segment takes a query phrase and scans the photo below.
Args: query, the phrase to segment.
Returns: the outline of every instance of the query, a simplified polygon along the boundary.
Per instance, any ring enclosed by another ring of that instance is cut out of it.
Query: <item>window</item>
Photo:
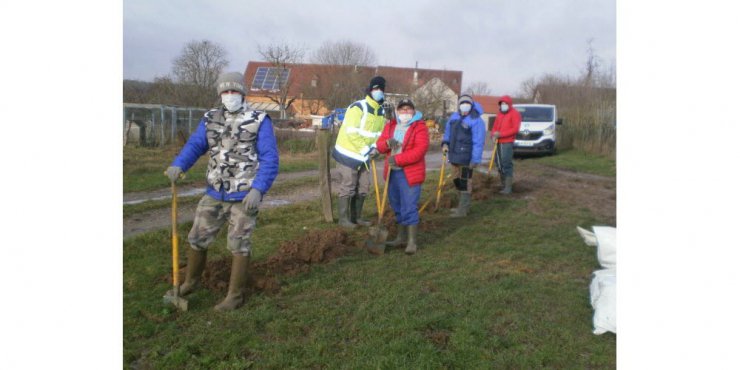
[[[262,67],[258,67],[252,84],[252,89],[271,90],[278,90],[281,86],[285,84],[289,77],[290,72],[290,68]]]
[[[522,121],[535,122],[549,122],[553,120],[553,108],[549,107],[521,107],[515,105],[515,107],[520,113]]]

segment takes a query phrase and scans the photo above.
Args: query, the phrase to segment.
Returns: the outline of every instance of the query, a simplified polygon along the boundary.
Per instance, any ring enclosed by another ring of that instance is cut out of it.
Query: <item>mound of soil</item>
[[[356,247],[344,230],[338,229],[331,229],[327,230],[314,230],[296,239],[287,241],[281,244],[275,254],[260,262],[252,263],[249,279],[247,285],[247,293],[254,293],[258,292],[275,293],[280,290],[279,278],[285,276],[291,276],[308,271],[313,264],[327,263],[347,254],[351,249]],[[227,292],[229,283],[232,260],[230,257],[217,260],[208,261],[205,268],[201,285],[212,291],[223,294]],[[186,266],[180,266],[181,282],[185,279]],[[165,279],[171,283],[171,278]]]

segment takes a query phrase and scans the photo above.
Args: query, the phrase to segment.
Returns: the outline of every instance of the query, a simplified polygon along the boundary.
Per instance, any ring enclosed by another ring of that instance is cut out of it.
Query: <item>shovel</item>
[[[163,297],[165,304],[172,304],[179,309],[186,312],[188,308],[188,301],[180,296],[179,271],[179,265],[177,223],[177,199],[176,186],[174,181],[171,182],[172,202],[172,209],[171,213],[172,223],[172,252],[173,274],[173,290],[168,292]]]
[[[498,140],[496,139],[494,139],[493,144],[494,142],[492,156],[490,161],[489,163],[488,172],[488,176],[490,177],[496,154]]]
[[[367,250],[371,253],[378,255],[384,254],[386,240],[388,235],[388,231],[382,223],[383,216],[384,214],[389,184],[389,176],[391,167],[389,164],[386,173],[386,181],[383,193],[383,197],[378,210],[378,222],[376,226],[371,226],[368,231],[369,236],[370,238],[365,242]],[[373,163],[373,175],[376,192],[377,195],[379,187],[374,162]]]

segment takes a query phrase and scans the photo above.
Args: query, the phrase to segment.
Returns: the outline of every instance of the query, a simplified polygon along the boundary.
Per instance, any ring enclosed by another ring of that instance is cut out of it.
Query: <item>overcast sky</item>
[[[220,44],[227,50],[230,70],[243,71],[249,60],[260,60],[256,44],[282,43],[299,44],[311,51],[327,40],[336,41],[344,39],[365,43],[373,49],[381,65],[411,67],[418,61],[420,68],[463,70],[463,88],[474,82],[486,82],[494,94],[515,94],[525,79],[548,73],[577,75],[586,61],[588,40],[593,39],[592,46],[605,68],[616,67],[616,0],[503,1],[381,0],[365,2],[335,0],[273,1],[173,1],[123,0],[123,64],[124,78],[150,81],[155,77],[170,74],[172,61],[188,41],[206,39]]]

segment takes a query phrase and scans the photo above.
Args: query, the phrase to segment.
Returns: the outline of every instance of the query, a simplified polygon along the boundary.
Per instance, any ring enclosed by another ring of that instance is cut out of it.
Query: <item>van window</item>
[[[515,106],[515,109],[521,113],[522,121],[535,122],[551,122],[553,119],[553,108],[549,107],[521,107]]]

